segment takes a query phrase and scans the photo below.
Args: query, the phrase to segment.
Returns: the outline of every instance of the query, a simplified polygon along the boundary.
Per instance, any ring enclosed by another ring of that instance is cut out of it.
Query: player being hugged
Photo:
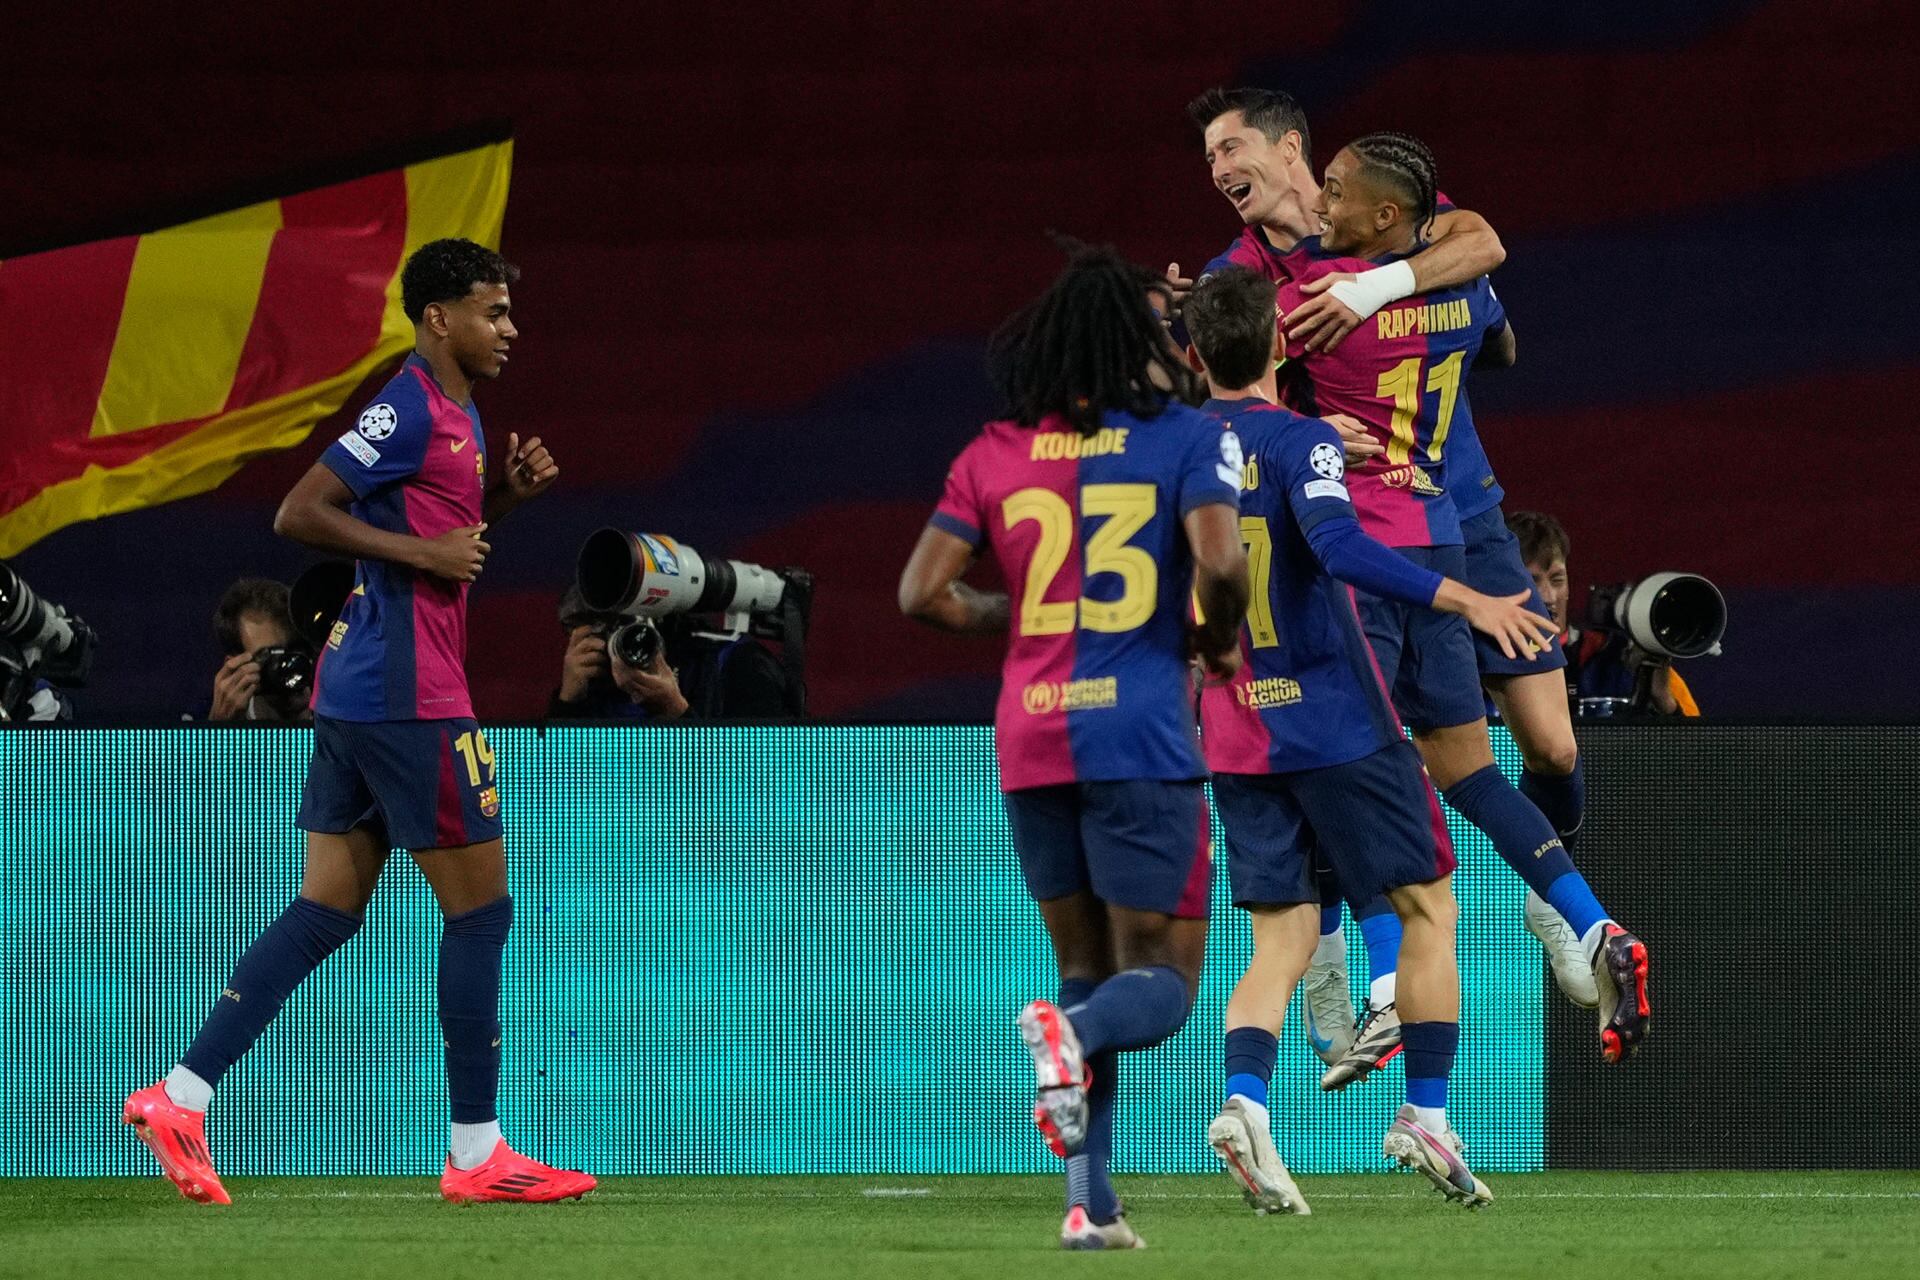
[[[215,1085],[258,1037],[298,985],[357,931],[391,849],[406,848],[429,883],[446,920],[439,953],[438,995],[452,1122],[441,1193],[454,1202],[577,1198],[596,1186],[592,1176],[553,1168],[513,1152],[502,1136],[496,1110],[502,1034],[498,1017],[503,951],[512,917],[493,754],[473,717],[464,669],[467,592],[487,557],[486,528],[554,482],[559,469],[539,440],[508,437],[503,474],[490,486],[474,386],[500,375],[516,337],[508,292],[519,271],[497,254],[468,240],[444,239],[421,246],[402,269],[403,310],[416,327],[416,350],[345,435],[299,480],[274,519],[275,532],[320,550],[357,559],[356,582],[319,660],[314,698],[314,751],[297,821],[308,833],[300,894],[245,953],[184,1057],[165,1079],[128,1097],[123,1113],[184,1195],[200,1202],[230,1202],[210,1158],[203,1121]]]
[[[1466,619],[1510,652],[1538,647],[1554,626],[1523,608],[1524,594],[1496,600],[1406,560],[1363,532],[1347,488],[1340,437],[1332,425],[1276,407],[1274,285],[1251,272],[1230,267],[1200,282],[1187,304],[1187,325],[1214,397],[1203,407],[1239,439],[1245,456],[1239,528],[1247,548],[1253,595],[1240,639],[1243,661],[1229,685],[1204,689],[1201,704],[1205,751],[1226,833],[1234,904],[1251,916],[1255,952],[1226,1010],[1226,1101],[1208,1139],[1253,1206],[1269,1212],[1308,1212],[1272,1140],[1267,1100],[1285,1007],[1315,952],[1320,899],[1315,862],[1322,861],[1362,900],[1381,896],[1404,930],[1399,991],[1408,1094],[1383,1143],[1387,1155],[1426,1174],[1449,1198],[1477,1207],[1492,1197],[1467,1167],[1445,1113],[1448,1080],[1458,1043],[1459,981],[1455,950],[1457,909],[1449,883],[1455,860],[1437,798],[1402,735],[1362,633],[1348,587]]]
[[[1107,1174],[1114,1134],[1119,1054],[1156,1045],[1184,1025],[1197,987],[1207,928],[1210,858],[1203,762],[1193,728],[1189,660],[1196,655],[1215,679],[1232,675],[1248,589],[1237,520],[1239,449],[1231,433],[1191,408],[1192,379],[1149,306],[1150,291],[1167,301],[1168,283],[1106,251],[1080,248],[1049,290],[996,333],[990,357],[1010,418],[988,424],[952,465],[944,495],[901,578],[902,611],[946,631],[1011,630],[995,724],[1001,785],[1023,874],[1057,953],[1059,999],[1032,1001],[1017,1018],[1038,1075],[1034,1118],[1052,1151],[1068,1160],[1068,1207],[1060,1242],[1068,1249],[1140,1248]],[[1020,599],[976,591],[959,581],[982,546],[989,546]],[[1189,599],[1196,594],[1204,622],[1189,626]]]
[[[1460,507],[1496,485],[1479,445],[1466,385],[1469,368],[1514,363],[1515,339],[1504,309],[1484,278],[1387,305],[1335,350],[1313,351],[1289,335],[1282,374],[1288,402],[1307,413],[1348,413],[1366,428],[1371,456],[1354,470],[1351,494],[1365,528],[1417,565],[1525,599],[1537,618],[1549,617],[1522,569],[1504,579],[1475,573],[1464,543]],[[1431,775],[1454,810],[1487,834],[1499,856],[1525,881],[1558,928],[1542,929],[1539,911],[1529,912],[1529,924],[1547,947],[1559,984],[1580,1003],[1597,1006],[1601,1051],[1608,1062],[1626,1062],[1645,1036],[1649,1019],[1646,947],[1610,917],[1572,861],[1548,801],[1535,786],[1519,791],[1496,767],[1487,731],[1481,672],[1497,668],[1496,687],[1529,671],[1549,673],[1565,665],[1556,637],[1517,653],[1479,644],[1465,623],[1364,591],[1359,600],[1362,626]],[[1356,139],[1330,161],[1316,207],[1325,231],[1302,245],[1305,267],[1277,291],[1281,311],[1299,306],[1317,281],[1358,269],[1366,273],[1409,260],[1440,206],[1432,152],[1407,134],[1378,133]],[[1376,996],[1354,1046],[1328,1073],[1326,1087],[1337,1088],[1378,1067],[1398,1043],[1391,997]],[[1376,974],[1390,967],[1391,940],[1367,935]],[[1573,751],[1563,689],[1557,697],[1570,767]],[[1357,916],[1374,910],[1355,898]]]

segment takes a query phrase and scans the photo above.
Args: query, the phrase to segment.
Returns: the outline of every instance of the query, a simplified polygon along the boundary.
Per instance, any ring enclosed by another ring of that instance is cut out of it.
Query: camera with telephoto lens
[[[1727,607],[1721,592],[1706,577],[1682,572],[1658,572],[1636,582],[1590,588],[1586,622],[1595,629],[1623,634],[1657,663],[1718,655],[1727,623]]]
[[[698,551],[667,536],[604,528],[591,535],[583,546],[578,561],[578,584],[585,605],[594,610],[650,619],[683,612],[720,615],[731,620],[776,612],[789,588],[787,576],[753,563],[702,556]]]
[[[15,718],[29,697],[35,680],[66,688],[84,686],[92,664],[97,636],[83,620],[68,613],[62,606],[42,600],[10,566],[0,560],[0,721]]]
[[[1577,711],[1584,718],[1647,714],[1655,708],[1654,687],[1675,660],[1719,655],[1728,619],[1726,602],[1716,586],[1700,575],[1671,571],[1656,573],[1635,582],[1590,588],[1585,621],[1593,629],[1622,636],[1628,641],[1627,662],[1633,666],[1633,685],[1630,697],[1590,696],[1578,698]]]
[[[682,613],[698,620],[686,632],[697,640],[727,644],[750,635],[779,641],[789,714],[805,715],[804,662],[814,586],[812,573],[789,565],[773,569],[749,562],[706,555],[665,535],[627,531],[609,527],[589,535],[578,556],[576,587],[587,610],[621,618],[608,644],[629,667],[649,667],[664,643],[657,621]]]

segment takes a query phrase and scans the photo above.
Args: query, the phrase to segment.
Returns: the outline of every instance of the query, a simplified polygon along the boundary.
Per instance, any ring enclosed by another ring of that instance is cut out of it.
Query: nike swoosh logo
[[[1323,1053],[1330,1049],[1332,1041],[1330,1037],[1324,1038],[1319,1035],[1315,1020],[1310,1009],[1307,1012],[1307,1031],[1309,1042],[1316,1051]]]
[[[469,441],[465,439],[451,442],[451,451],[456,454],[462,451]]]

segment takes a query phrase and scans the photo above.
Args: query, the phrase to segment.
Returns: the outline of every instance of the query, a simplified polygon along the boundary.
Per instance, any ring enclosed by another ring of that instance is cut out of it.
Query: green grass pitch
[[[296,1280],[367,1276],[528,1278],[725,1276],[911,1280],[1114,1273],[1143,1276],[1360,1278],[1579,1277],[1911,1277],[1920,1253],[1920,1173],[1494,1175],[1495,1205],[1476,1214],[1448,1205],[1412,1174],[1303,1178],[1312,1218],[1259,1218],[1245,1210],[1225,1177],[1121,1177],[1120,1186],[1148,1250],[1123,1257],[1058,1253],[1059,1180],[1035,1177],[611,1178],[582,1203],[454,1207],[440,1202],[430,1179],[235,1179],[230,1209],[189,1205],[161,1180],[0,1181],[0,1276],[249,1277]]]

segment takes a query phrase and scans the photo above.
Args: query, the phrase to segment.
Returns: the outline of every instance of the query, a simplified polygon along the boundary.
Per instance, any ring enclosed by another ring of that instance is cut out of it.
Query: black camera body
[[[265,702],[283,719],[297,719],[308,707],[312,698],[316,664],[313,655],[303,647],[292,645],[277,645],[260,648],[252,656],[259,668],[259,679],[254,696]]]

